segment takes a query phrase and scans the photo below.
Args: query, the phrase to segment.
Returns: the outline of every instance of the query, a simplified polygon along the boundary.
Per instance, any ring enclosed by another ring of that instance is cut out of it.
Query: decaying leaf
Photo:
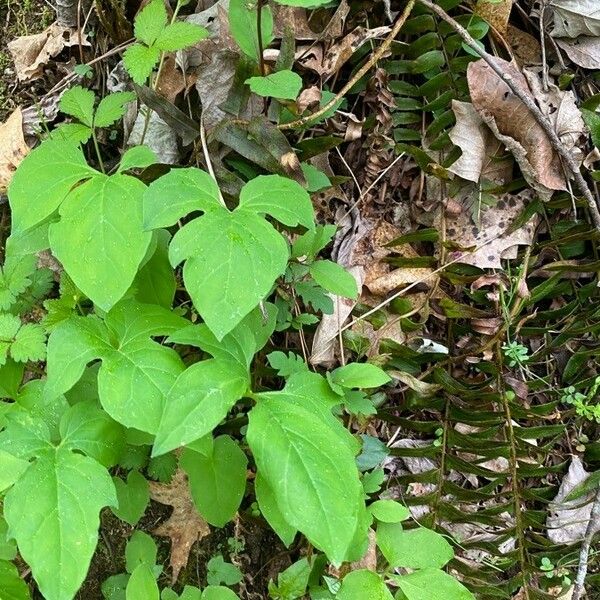
[[[483,120],[472,104],[453,100],[452,106],[456,119],[456,123],[449,135],[452,142],[462,150],[462,155],[447,169],[464,179],[477,183],[484,177],[486,180],[504,183],[506,171],[506,161],[502,161],[499,157],[503,152],[503,146]],[[508,167],[510,176],[511,167],[509,162]]]
[[[600,12],[597,0],[550,0],[549,4],[554,10],[554,30],[552,35],[558,37],[569,37],[574,38],[581,35],[600,36]]]
[[[25,141],[23,133],[23,116],[20,108],[17,108],[8,118],[4,123],[0,124],[0,193],[5,193],[14,172],[18,165],[29,152],[29,148]]]
[[[155,111],[151,111],[148,121],[146,115],[147,107],[142,107],[138,114],[127,143],[130,146],[141,145],[143,137],[143,143],[150,147],[161,163],[168,164],[175,164],[179,159],[180,155],[177,142],[177,134]]]
[[[581,36],[574,39],[566,38],[556,39],[557,45],[566,52],[571,61],[580,66],[587,69],[600,69],[600,37]]]
[[[490,24],[500,35],[507,36],[507,27],[512,7],[512,0],[503,0],[492,2],[488,0],[478,0],[474,12]]]
[[[78,32],[54,23],[41,33],[27,36],[21,36],[8,43],[7,47],[14,61],[16,74],[19,81],[32,81],[42,76],[43,66],[48,63],[49,59],[58,55],[64,48],[79,45],[79,37]],[[80,43],[85,46],[91,45],[83,35]]]
[[[521,66],[525,66],[538,65],[542,64],[541,47],[540,41],[530,34],[510,24],[507,27],[507,41],[511,47],[517,63]]]
[[[462,248],[473,248],[473,251],[455,251],[449,253],[448,260],[454,260],[460,258],[460,262],[473,265],[482,268],[502,268],[501,259],[517,258],[517,245],[531,245],[537,222],[537,217],[533,217],[522,227],[511,233],[507,233],[516,217],[521,214],[532,195],[528,189],[516,195],[506,194],[493,206],[482,206],[479,218],[479,226],[474,222],[471,211],[463,210],[457,214],[446,215],[446,231],[448,241],[454,242]]]
[[[531,113],[517,96],[512,92],[508,86],[491,68],[484,60],[478,60],[469,65],[467,73],[468,83],[473,105],[498,139],[512,152],[529,184],[541,194],[548,196],[555,190],[566,190],[566,182],[559,155],[553,148],[547,135]],[[500,67],[523,92],[535,100],[524,76],[513,64],[498,58],[494,58]]]
[[[162,484],[154,482],[149,483],[151,498],[156,501],[173,507],[173,511],[169,519],[153,531],[155,535],[171,538],[170,564],[172,569],[172,583],[176,581],[180,570],[187,564],[192,545],[197,541],[210,534],[209,526],[196,509],[190,494],[187,477],[182,470],[178,469],[169,484]]]
[[[590,474],[585,470],[580,459],[574,456],[568,471],[562,481],[558,492],[549,508],[549,514],[546,521],[550,541],[556,544],[571,544],[583,539],[591,514],[593,493],[570,501],[564,501],[570,493],[576,487],[588,478]]]

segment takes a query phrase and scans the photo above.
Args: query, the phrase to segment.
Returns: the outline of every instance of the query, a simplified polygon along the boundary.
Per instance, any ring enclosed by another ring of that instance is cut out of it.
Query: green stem
[[[96,133],[94,128],[92,128],[92,137],[94,146],[97,156],[102,173],[106,173],[103,161],[101,155],[97,138]]]

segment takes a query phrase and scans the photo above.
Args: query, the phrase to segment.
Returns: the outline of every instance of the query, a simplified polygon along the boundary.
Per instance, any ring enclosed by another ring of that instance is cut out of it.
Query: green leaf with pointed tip
[[[162,227],[169,227],[177,222],[181,218],[193,211],[201,211],[206,212],[221,208],[219,197],[219,190],[214,178],[204,171],[194,168],[174,169],[153,182],[146,191],[144,197],[144,228],[149,229],[154,229]]]
[[[177,21],[166,26],[161,32],[154,43],[162,51],[176,51],[193,45],[209,36],[209,31],[205,28],[195,24],[183,21]]]
[[[251,91],[258,95],[265,97],[272,97],[282,99],[295,100],[300,92],[303,84],[302,79],[298,74],[290,70],[281,70],[262,77],[251,77],[244,82],[249,85]]]
[[[293,227],[300,224],[309,229],[314,228],[314,211],[310,197],[306,190],[295,181],[278,175],[268,175],[254,178],[242,188],[238,211],[248,211],[260,214],[268,214],[287,226]]]
[[[26,323],[20,327],[10,347],[10,353],[13,359],[17,362],[40,361],[44,359],[46,355],[46,337],[44,329],[41,325],[34,323]]]
[[[104,97],[100,102],[96,110],[93,123],[95,127],[108,127],[116,122],[124,116],[125,112],[125,106],[130,102],[135,101],[136,97],[135,93],[131,92],[115,92]]]
[[[128,476],[126,482],[117,477],[113,477],[118,501],[118,506],[112,509],[113,513],[120,519],[128,523],[134,527],[143,515],[149,502],[149,486],[147,480],[137,471],[131,471]]]
[[[228,16],[230,31],[235,40],[245,54],[254,60],[258,62],[260,54],[260,47],[258,39],[258,25],[257,12],[256,8],[250,8],[247,0],[230,0]],[[263,48],[267,48],[273,39],[273,18],[270,6],[262,6],[261,15],[261,35],[263,43]]]
[[[134,34],[136,39],[143,42],[149,46],[154,43],[167,24],[168,18],[167,11],[163,0],[152,0],[135,16],[134,27]]]
[[[342,584],[336,596],[336,600],[363,600],[368,598],[370,600],[393,600],[393,597],[380,575],[372,571],[366,569],[362,569],[351,572],[343,579]]]
[[[422,527],[404,531],[399,523],[393,523],[379,522],[377,528],[377,544],[391,567],[403,567],[415,569],[430,568],[440,568],[450,561],[454,555],[452,548],[445,538],[432,530]]]
[[[347,388],[372,388],[381,386],[389,382],[391,379],[383,370],[375,365],[368,363],[352,363],[338,368],[331,372],[331,379],[334,384]]]
[[[45,456],[52,452],[54,448],[51,441],[51,436],[47,425],[37,416],[33,416],[26,412],[21,412],[13,414],[9,414],[5,428],[0,433],[0,449],[20,459],[28,459]]]
[[[225,209],[219,209],[190,222],[176,233],[171,243],[169,252],[171,264],[175,266],[186,259],[183,274],[186,288],[204,321],[219,340],[232,330],[270,291],[277,277],[285,271],[289,250],[284,238],[264,219],[248,211],[238,211],[230,212]]]
[[[159,61],[160,57],[160,50],[154,46],[149,47],[142,44],[135,44],[126,49],[123,55],[123,61],[127,70],[133,81],[139,85],[143,85],[146,81]]]
[[[31,465],[28,461],[18,458],[3,450],[0,450],[0,492],[3,492],[15,483],[27,469]]]
[[[145,564],[137,566],[128,581],[126,589],[126,600],[160,600],[160,595],[158,586],[152,568]]]
[[[18,296],[24,292],[31,284],[33,275],[36,269],[36,255],[20,255],[8,254],[5,259],[4,265],[0,268],[0,310],[8,310],[16,301]]]
[[[157,158],[153,151],[146,145],[130,147],[123,155],[118,168],[118,172],[122,172],[136,168],[145,168],[157,162]]]
[[[132,283],[152,237],[150,232],[144,232],[142,226],[142,200],[146,187],[138,179],[122,174],[112,176],[98,175],[74,189],[60,207],[61,221],[50,226],[49,237],[53,253],[58,258],[77,287],[96,304],[107,311],[122,298]]]
[[[297,533],[297,529],[289,524],[285,519],[277,503],[276,497],[271,487],[264,477],[258,472],[255,478],[255,494],[261,513],[275,532],[287,547],[291,545]]]
[[[351,551],[357,535],[365,538],[368,525],[362,490],[354,458],[355,440],[330,413],[331,403],[302,394],[315,387],[305,374],[300,374],[290,390],[287,385],[282,392],[260,393],[255,407],[250,411],[247,438],[260,473],[272,491],[281,514],[286,522],[306,535],[311,543],[325,552],[330,560],[339,563],[343,562]],[[295,384],[300,393],[294,394]],[[325,418],[329,412],[331,420]]]
[[[210,359],[194,364],[182,373],[169,391],[165,403],[164,412],[157,432],[152,455],[157,456],[196,440],[211,432],[227,414],[237,400],[241,398],[248,386],[248,374],[238,364],[228,361]]]
[[[239,596],[234,593],[233,591],[228,588],[221,586],[209,586],[204,589],[202,593],[201,600],[239,600]]]
[[[353,299],[357,299],[358,291],[356,281],[350,273],[339,264],[329,260],[318,260],[310,265],[309,272],[317,283],[322,287],[333,294]]]
[[[106,469],[90,458],[60,447],[46,454],[32,465],[6,495],[4,502],[4,514],[11,534],[15,537],[21,555],[30,567],[41,592],[47,600],[71,600],[84,580],[96,545],[100,509],[117,502],[114,487]]]
[[[0,597],[4,600],[30,600],[31,596],[26,582],[20,577],[16,566],[9,562],[0,559]]]
[[[61,112],[74,117],[82,123],[91,128],[93,121],[95,97],[94,92],[81,86],[74,86],[64,92],[59,103],[59,108]]]
[[[475,600],[475,597],[467,588],[454,578],[443,571],[437,569],[425,568],[403,576],[392,575],[393,580],[400,588],[408,600]]]
[[[222,527],[233,518],[239,508],[245,491],[247,459],[245,454],[231,437],[225,435],[215,438],[212,454],[208,457],[189,449],[185,449],[180,460],[180,465],[188,476],[191,494],[197,509],[207,522],[216,527]]]
[[[87,142],[92,137],[92,129],[86,125],[79,123],[65,123],[60,125],[50,133],[50,139],[67,142],[76,145]]]
[[[54,140],[48,140],[32,151],[22,162],[13,177],[8,190],[12,222],[12,234],[22,233],[40,223],[57,210],[71,189],[78,182],[98,173],[88,165],[81,150],[78,146],[69,142]]]

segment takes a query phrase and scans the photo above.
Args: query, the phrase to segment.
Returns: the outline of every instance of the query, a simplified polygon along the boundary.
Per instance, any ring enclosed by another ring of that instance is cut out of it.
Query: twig
[[[304,126],[320,118],[334,107],[385,54],[400,31],[411,12],[415,4],[416,0],[409,0],[404,10],[398,18],[391,31],[381,45],[371,56],[371,57],[327,104],[314,113],[311,114],[297,120],[279,125],[278,129],[285,130],[293,129]]]
[[[469,47],[473,49],[507,85],[511,90],[523,103],[532,114],[537,122],[544,130],[548,137],[553,148],[562,158],[571,172],[576,184],[586,201],[595,227],[600,231],[600,211],[592,193],[581,173],[580,169],[575,160],[561,141],[549,120],[541,111],[532,98],[516,85],[510,75],[504,72],[491,55],[481,48],[467,30],[446,13],[441,7],[429,0],[417,0],[450,25]]]
[[[600,487],[598,487],[594,499],[591,513],[580,552],[579,564],[571,600],[580,600],[584,591],[584,584],[587,573],[588,565],[588,559],[593,537],[600,524]]]
[[[264,57],[264,48],[262,30],[262,18],[263,0],[258,0],[256,9],[257,15],[257,36],[259,56],[259,67],[261,76],[264,77],[266,74],[266,67]]]

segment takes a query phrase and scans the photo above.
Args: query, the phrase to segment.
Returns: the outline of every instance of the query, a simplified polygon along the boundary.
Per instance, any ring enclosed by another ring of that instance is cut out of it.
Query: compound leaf
[[[145,6],[136,16],[134,24],[134,34],[136,39],[150,46],[154,43],[167,24],[168,17],[166,8],[163,0],[153,0]]]
[[[94,118],[94,126],[99,127],[107,127],[113,124],[125,115],[125,104],[136,100],[136,95],[132,92],[115,92],[104,97],[100,102],[96,110]]]
[[[155,42],[156,47],[163,51],[176,51],[193,45],[209,36],[208,30],[203,27],[187,22],[180,21],[169,24],[165,27],[158,36]]]
[[[137,43],[127,48],[123,55],[123,60],[128,72],[135,83],[142,86],[148,78],[159,61],[160,57],[160,50],[153,46],[147,46]]]
[[[81,86],[74,86],[64,92],[60,100],[59,105],[60,111],[74,117],[86,126],[91,127],[93,122],[95,96],[92,90],[86,89]]]

